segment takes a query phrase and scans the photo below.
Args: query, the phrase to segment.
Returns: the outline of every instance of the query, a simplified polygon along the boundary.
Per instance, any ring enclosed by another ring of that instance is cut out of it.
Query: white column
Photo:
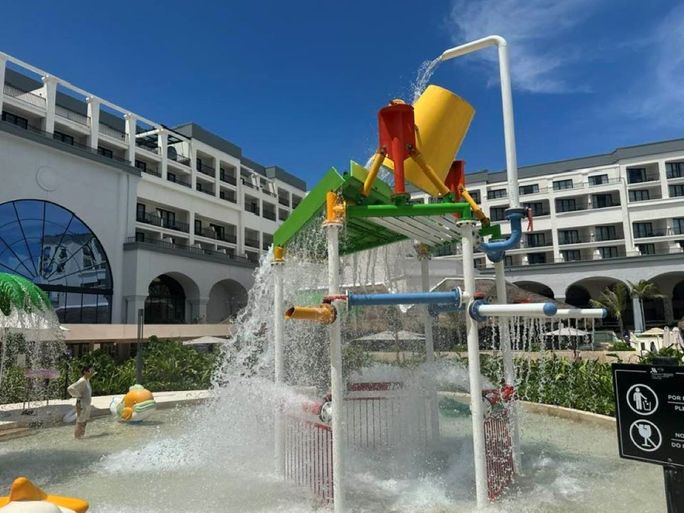
[[[344,385],[342,373],[341,327],[341,318],[329,326],[331,369],[331,392],[333,409],[332,424],[333,450],[332,448],[333,468],[334,513],[344,513],[345,509],[345,459],[344,443],[346,436],[346,423],[344,417],[345,410],[343,405],[344,395]],[[339,294],[339,279],[340,265],[338,236],[341,225],[336,223],[327,223],[326,227],[328,242],[328,270],[329,294]],[[334,301],[333,305],[338,311],[344,306],[342,301]]]
[[[482,389],[480,371],[478,326],[476,321],[466,312],[465,316],[467,333],[468,359],[470,395],[470,407],[472,415],[473,444],[476,488],[477,508],[484,508],[488,501],[487,478],[482,401],[481,393]],[[462,235],[464,292],[471,299],[475,293],[474,264],[473,256],[474,250],[474,237],[473,233],[474,223],[463,223]]]
[[[43,121],[42,126],[44,131],[51,134],[54,132],[54,128],[56,104],[57,78],[47,75],[43,77],[42,76],[43,86],[42,94],[46,101],[46,116]]]
[[[0,113],[1,115],[3,105],[4,97],[4,92],[5,74],[7,58],[6,54],[0,53]]]
[[[189,154],[191,171],[191,186],[193,191],[196,191],[197,177],[198,172],[196,168],[197,166],[197,158],[196,151],[192,144],[188,143]]]
[[[195,211],[193,210],[189,210],[188,214],[189,234],[189,239],[188,243],[191,247],[195,244]]]
[[[133,166],[135,166],[136,154],[136,148],[137,120],[135,116],[131,113],[126,113],[124,116],[126,124],[125,128],[128,141],[128,157],[129,163]]]
[[[659,160],[658,163],[659,175],[661,190],[661,194],[662,198],[669,198],[669,189],[668,185],[667,172],[665,162],[665,160]]]
[[[635,328],[635,332],[638,333],[645,331],[645,320],[642,315],[642,307],[641,302],[639,298],[635,296],[632,299],[632,305],[633,313]]]
[[[90,134],[88,138],[88,143],[91,149],[97,150],[99,139],[99,127],[100,105],[99,99],[95,97],[89,97],[86,99],[87,103],[87,113],[90,124]]]
[[[160,164],[160,168],[161,178],[165,180],[167,179],[168,169],[168,132],[163,128],[158,128],[158,146],[160,153],[161,160]]]
[[[516,473],[520,474],[522,470],[521,465],[521,453],[518,408],[517,401],[513,401],[509,411],[509,424],[511,432],[511,447],[515,471]],[[503,362],[504,378],[505,384],[515,388],[516,384],[514,363],[510,338],[510,334],[507,329],[502,329],[499,335]],[[506,281],[504,271],[504,260],[495,263],[495,272],[497,303],[502,304],[507,304],[507,294]]]
[[[273,322],[275,373],[275,382],[277,386],[285,382],[283,322],[284,318],[283,303],[283,262],[274,259],[273,263],[274,279],[274,304],[273,313],[274,317]],[[284,438],[284,430],[279,405],[277,405],[275,415],[275,462],[277,475],[284,475],[284,451],[285,447]]]

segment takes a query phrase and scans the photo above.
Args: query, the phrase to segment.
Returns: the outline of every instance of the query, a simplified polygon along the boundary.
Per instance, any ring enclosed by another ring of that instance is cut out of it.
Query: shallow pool
[[[51,493],[77,496],[90,500],[92,513],[269,512],[311,512],[326,509],[307,493],[279,480],[272,471],[271,434],[262,419],[255,419],[253,431],[242,437],[234,436],[234,427],[203,429],[208,409],[194,406],[180,410],[158,410],[150,421],[139,425],[123,425],[104,417],[90,422],[85,440],[73,440],[71,426],[42,429],[30,436],[0,443],[0,488],[5,493],[14,477],[25,475]],[[617,458],[616,431],[533,414],[524,414],[522,424],[525,474],[503,500],[487,510],[501,513],[540,512],[662,512],[665,508],[661,468]],[[442,418],[442,443],[426,452],[407,451],[378,458],[374,455],[355,454],[350,465],[350,506],[361,512],[469,512],[475,509],[470,420],[465,417]]]

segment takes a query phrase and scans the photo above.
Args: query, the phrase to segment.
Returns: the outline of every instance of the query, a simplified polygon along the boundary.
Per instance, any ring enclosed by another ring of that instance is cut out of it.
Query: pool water
[[[71,425],[38,430],[31,436],[0,443],[0,490],[5,494],[14,478],[24,474],[50,493],[75,496],[90,500],[92,513],[260,512],[307,513],[328,509],[307,492],[282,481],[272,471],[271,433],[257,421],[248,441],[232,435],[232,426],[225,426],[225,436],[202,433],[203,406],[157,411],[151,419],[139,425],[124,425],[102,417],[91,422],[84,440],[74,440]],[[595,427],[535,414],[525,414],[522,418],[524,474],[501,502],[488,506],[487,511],[504,513],[627,512],[641,513],[660,512],[665,510],[662,470],[656,466],[618,459],[615,429]],[[400,454],[384,455],[354,454],[351,462],[349,507],[358,512],[470,512],[474,510],[474,488],[470,420],[469,416],[441,417],[442,443],[426,452],[408,448]]]

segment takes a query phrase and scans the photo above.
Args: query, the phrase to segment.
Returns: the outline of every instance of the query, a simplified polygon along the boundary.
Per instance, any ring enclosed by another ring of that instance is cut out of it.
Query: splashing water
[[[428,83],[441,61],[438,58],[433,60],[423,62],[419,67],[416,78],[412,85],[413,87],[413,97],[412,101],[414,104],[426,88]]]

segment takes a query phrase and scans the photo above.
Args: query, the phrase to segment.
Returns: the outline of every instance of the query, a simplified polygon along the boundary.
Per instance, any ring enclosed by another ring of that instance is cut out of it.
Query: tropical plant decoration
[[[30,313],[37,310],[40,311],[51,310],[52,306],[49,299],[43,290],[30,281],[20,276],[7,273],[0,273],[0,311],[5,316],[11,315],[13,309],[24,312]]]
[[[629,291],[632,297],[636,298],[638,301],[642,322],[645,323],[644,300],[651,299],[661,299],[666,297],[662,294],[661,294],[657,286],[653,283],[647,280],[641,280],[635,283],[628,281],[629,287]]]
[[[591,305],[595,308],[605,308],[609,314],[616,318],[619,324],[620,334],[620,338],[624,340],[624,330],[623,313],[627,307],[629,296],[629,291],[623,283],[619,283],[614,286],[604,289],[597,300],[591,299]]]

